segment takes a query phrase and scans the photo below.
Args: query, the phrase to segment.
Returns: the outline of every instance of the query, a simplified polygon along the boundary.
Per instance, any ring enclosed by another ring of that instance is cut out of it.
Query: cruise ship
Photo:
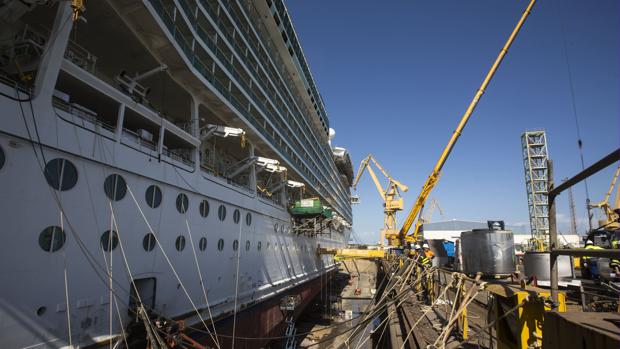
[[[284,3],[280,0],[0,0],[0,206],[3,227],[0,248],[0,347],[5,348],[48,348],[129,347],[138,336],[156,341],[174,328],[189,341],[220,348],[259,348],[282,334],[282,330],[327,283],[338,267],[331,255],[317,253],[324,248],[339,248],[347,243],[352,226],[350,190],[352,171],[348,150],[335,145],[335,134]]]

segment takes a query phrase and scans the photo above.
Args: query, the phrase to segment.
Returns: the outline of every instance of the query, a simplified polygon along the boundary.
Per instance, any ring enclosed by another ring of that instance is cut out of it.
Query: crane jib
[[[531,0],[497,57],[484,79],[462,117],[457,127],[437,162],[432,172],[426,181],[413,207],[409,213],[402,227],[399,232],[399,244],[404,245],[408,233],[415,219],[418,215],[425,202],[438,180],[440,172],[460,135],[485,91],[487,87],[524,23],[537,0]],[[415,242],[418,238],[418,232],[416,228],[413,238]]]

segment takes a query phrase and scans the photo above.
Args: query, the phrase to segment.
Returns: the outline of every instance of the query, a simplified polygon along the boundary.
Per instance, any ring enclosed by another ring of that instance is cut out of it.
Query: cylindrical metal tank
[[[528,251],[523,255],[524,273],[527,278],[534,276],[540,281],[550,281],[550,252],[542,252]],[[573,278],[574,276],[572,257],[568,256],[558,256],[557,262],[558,264],[558,278]]]
[[[512,274],[515,270],[515,254],[513,233],[511,231],[501,230],[476,229],[461,233],[461,241],[460,246],[462,257],[462,271],[466,274],[475,274],[479,272],[486,276],[503,276]]]

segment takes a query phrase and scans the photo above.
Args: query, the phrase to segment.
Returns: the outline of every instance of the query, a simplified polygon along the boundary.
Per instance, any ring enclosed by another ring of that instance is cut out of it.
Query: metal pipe
[[[568,188],[591,176],[614,163],[620,160],[620,147],[603,158],[571,178],[564,182],[555,189],[549,191],[548,196],[556,196]]]
[[[557,223],[556,216],[555,195],[548,195],[548,207],[549,237],[549,250],[552,251],[557,247]],[[557,262],[557,255],[551,254],[550,257],[550,291],[553,302],[558,302],[558,275],[557,271],[558,267]],[[554,185],[553,160],[547,160],[548,167],[548,190],[549,192],[553,191]]]
[[[521,28],[537,0],[531,0],[509,37],[473,98],[443,151],[434,168],[424,184],[420,193],[412,209],[409,213],[399,233],[399,237],[402,245],[412,225],[414,220],[418,215],[422,206],[439,179],[441,170],[458,139],[487,87]],[[413,238],[417,241],[417,235]]]
[[[618,258],[620,255],[620,249],[585,249],[581,248],[579,249],[559,249],[551,250],[551,256],[567,255],[569,256],[584,257],[584,256],[596,258]]]

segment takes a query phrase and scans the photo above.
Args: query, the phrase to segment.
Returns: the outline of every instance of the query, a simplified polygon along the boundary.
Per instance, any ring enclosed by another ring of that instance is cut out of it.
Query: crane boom
[[[446,161],[483,94],[506,54],[531,11],[536,1],[537,0],[531,0],[496,59],[473,98],[452,135],[448,143],[441,154],[432,171],[421,189],[420,193],[399,232],[399,239],[401,244],[404,244],[407,235],[415,219],[419,215],[420,211],[439,179],[441,171]],[[414,242],[418,238],[416,230],[413,237]]]

